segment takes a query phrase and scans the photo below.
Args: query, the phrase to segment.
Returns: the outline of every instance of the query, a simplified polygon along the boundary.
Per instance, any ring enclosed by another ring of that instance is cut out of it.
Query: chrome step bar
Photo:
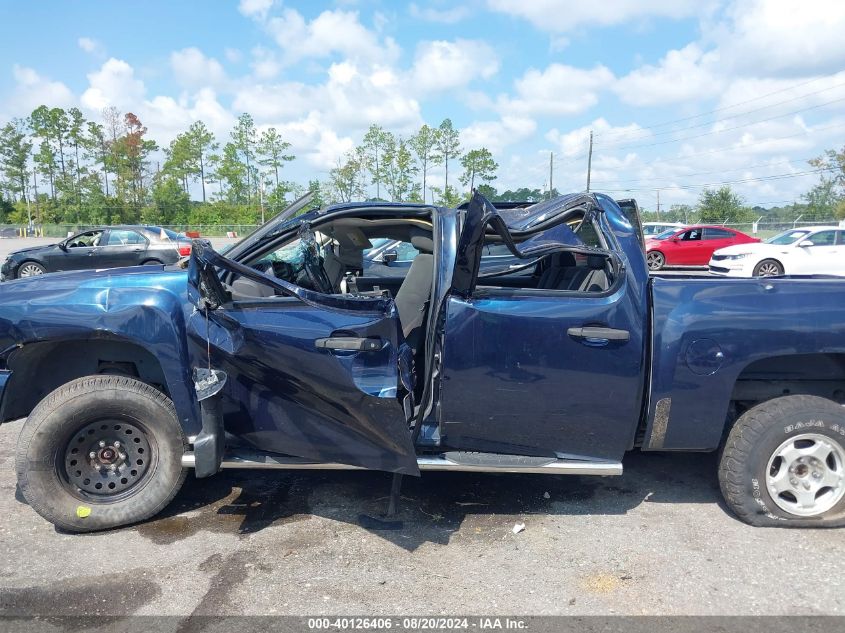
[[[555,460],[540,464],[524,465],[464,463],[447,459],[442,456],[419,456],[417,460],[420,471],[444,471],[535,474],[584,475],[614,476],[623,474],[622,462],[596,461]],[[232,455],[224,456],[221,467],[225,469],[273,469],[296,470],[366,470],[357,466],[335,463],[310,462],[299,458],[257,454],[241,455]],[[194,468],[195,462],[193,453],[185,453],[182,458],[182,467]]]

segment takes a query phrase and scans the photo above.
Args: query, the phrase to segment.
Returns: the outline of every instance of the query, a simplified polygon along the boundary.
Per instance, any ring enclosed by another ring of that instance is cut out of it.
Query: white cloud
[[[216,59],[207,57],[197,47],[191,47],[172,52],[170,56],[170,62],[171,68],[178,82],[184,87],[194,89],[205,87],[220,87],[225,85],[228,80],[225,72],[222,66]]]
[[[668,51],[656,66],[643,65],[617,81],[612,88],[624,102],[638,106],[650,106],[692,100],[697,100],[718,94],[724,87],[724,78],[717,74],[715,64],[719,55],[711,53],[705,55],[697,44],[691,43],[682,49]]]
[[[106,107],[114,106],[120,109],[130,108],[137,108],[138,103],[143,99],[145,92],[145,87],[143,82],[135,77],[134,70],[127,62],[114,58],[109,58],[99,70],[88,74],[89,88],[81,95],[81,101],[84,106],[92,110],[99,111]]]
[[[226,47],[224,50],[224,54],[227,60],[232,63],[239,63],[243,59],[243,55],[242,51],[236,48]]]
[[[274,51],[261,46],[258,46],[252,49],[252,61],[250,65],[256,78],[260,80],[270,79],[278,75],[282,69],[282,65],[279,60]]]
[[[133,111],[150,130],[153,137],[162,146],[166,146],[176,135],[185,131],[193,122],[201,120],[220,138],[225,138],[235,122],[235,118],[230,111],[220,104],[213,90],[205,87],[191,97],[182,96],[178,99],[162,95],[156,96],[139,104]]]
[[[705,4],[699,0],[606,0],[595,2],[579,0],[487,0],[490,9],[526,19],[538,29],[553,32],[570,32],[580,27],[592,25],[609,26],[625,23],[637,19],[656,17],[679,19],[693,15]]]
[[[411,73],[411,84],[415,90],[427,92],[455,89],[466,85],[477,78],[490,78],[499,70],[499,63],[496,53],[487,43],[481,41],[460,39],[453,41],[432,41],[420,43],[417,48],[415,60]]]
[[[274,0],[240,0],[238,10],[244,15],[248,17],[254,17],[262,20],[267,14],[274,4]]]
[[[454,24],[463,20],[471,15],[468,7],[460,5],[444,9],[439,9],[429,6],[420,7],[417,3],[411,3],[409,7],[409,12],[412,17],[419,20],[447,24]]]
[[[319,121],[335,129],[349,132],[363,130],[373,121],[394,131],[408,131],[421,124],[420,107],[418,101],[404,90],[403,79],[388,66],[368,66],[346,61],[333,64],[328,69],[326,82],[314,85],[296,82],[243,84],[237,92],[233,104],[235,110],[251,112],[258,122],[276,125],[309,116],[314,112],[319,113]]]
[[[77,41],[79,48],[88,53],[95,54],[103,54],[103,46],[99,41],[89,37],[79,37]]]
[[[611,125],[605,118],[601,117],[596,119],[589,124],[578,128],[563,132],[553,127],[545,136],[546,140],[552,143],[563,157],[585,157],[588,151],[590,131],[594,133],[597,142],[600,138],[618,139],[623,138],[632,138],[643,139],[648,137],[648,132],[636,123],[620,126]]]
[[[338,10],[325,10],[311,21],[307,21],[296,9],[284,9],[280,16],[271,17],[263,22],[266,28],[284,52],[285,63],[291,64],[306,58],[325,58],[337,54],[353,61],[366,61],[372,63],[393,63],[398,57],[400,51],[394,40],[389,37],[382,39],[373,31],[362,25],[357,12]]]
[[[32,68],[14,65],[12,70],[15,85],[5,107],[12,112],[12,116],[25,116],[40,105],[46,105],[50,107],[66,107],[74,104],[76,100],[70,89],[64,83],[51,80],[40,75]]]
[[[501,95],[498,100],[498,107],[504,114],[555,116],[580,113],[595,105],[598,101],[598,92],[610,86],[614,78],[612,72],[604,66],[598,65],[591,69],[585,69],[554,63],[544,70],[530,69],[520,78],[515,81],[515,96]]]
[[[845,46],[843,42],[843,26],[845,22],[845,3],[838,0],[806,0],[798,4],[792,0],[736,0],[726,12],[727,19],[713,27],[707,34],[717,42],[722,61],[736,71],[754,76],[777,73],[788,74],[835,72],[845,66]]]
[[[537,124],[532,118],[506,116],[499,120],[491,121],[476,121],[467,126],[460,131],[461,142],[465,150],[487,147],[494,155],[501,155],[507,147],[517,144],[529,138],[536,132]]]

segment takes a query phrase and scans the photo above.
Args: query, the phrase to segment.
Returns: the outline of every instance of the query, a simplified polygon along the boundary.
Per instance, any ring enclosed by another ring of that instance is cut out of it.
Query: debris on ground
[[[513,526],[512,531],[515,535],[525,530],[525,526],[526,527],[524,523],[518,523]]]

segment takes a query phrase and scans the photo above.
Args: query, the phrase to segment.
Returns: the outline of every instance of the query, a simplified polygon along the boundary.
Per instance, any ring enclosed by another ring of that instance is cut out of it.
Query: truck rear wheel
[[[835,527],[845,525],[845,408],[834,402],[817,396],[795,395],[773,399],[754,407],[739,418],[730,432],[722,453],[719,469],[720,486],[727,503],[740,519],[754,526],[812,527]]]
[[[37,513],[65,531],[80,532],[100,530],[144,520],[158,513],[173,499],[187,475],[180,462],[187,444],[170,398],[151,386],[130,377],[109,375],[100,375],[77,379],[56,389],[37,405],[25,422],[18,441],[16,460],[18,484],[25,499]]]

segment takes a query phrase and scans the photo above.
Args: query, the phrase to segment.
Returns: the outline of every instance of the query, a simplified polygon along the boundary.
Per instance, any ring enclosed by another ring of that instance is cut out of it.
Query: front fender
[[[0,343],[5,348],[12,346],[7,363],[12,373],[7,385],[4,406],[4,415],[16,393],[31,387],[25,383],[26,373],[15,375],[15,369],[26,356],[27,348],[38,343],[48,342],[55,344],[71,341],[116,341],[138,346],[151,353],[159,362],[166,386],[186,434],[195,434],[199,429],[199,410],[191,378],[190,359],[185,332],[187,303],[185,299],[185,276],[183,272],[174,271],[157,274],[117,276],[113,275],[86,281],[73,288],[61,287],[45,293],[42,284],[20,284],[3,289],[0,299]]]

